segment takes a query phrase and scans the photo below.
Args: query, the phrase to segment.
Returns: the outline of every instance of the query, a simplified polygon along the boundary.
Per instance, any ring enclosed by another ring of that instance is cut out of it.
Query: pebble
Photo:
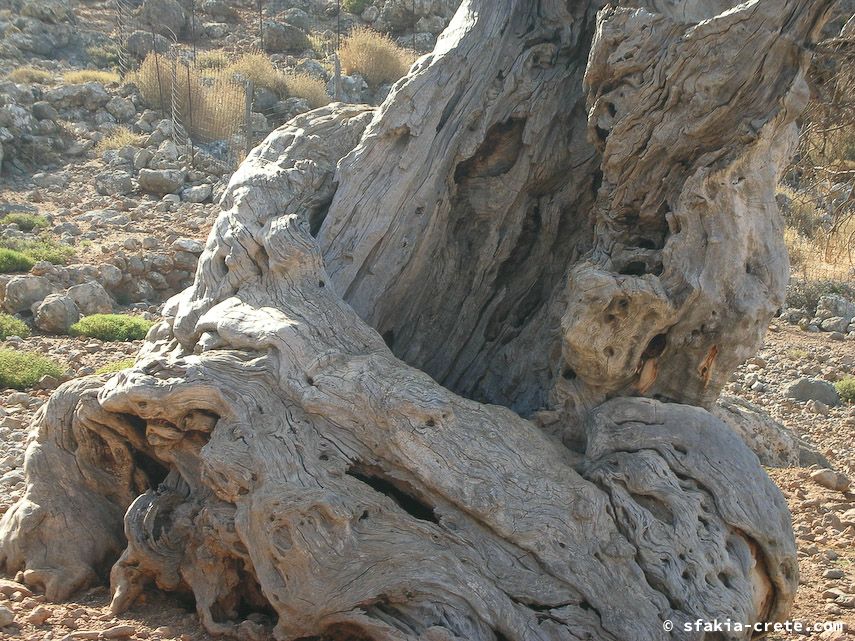
[[[15,622],[15,616],[12,610],[5,606],[0,605],[0,628],[8,626]]]
[[[40,625],[47,621],[51,617],[52,613],[51,610],[44,606],[39,605],[28,614],[25,618],[25,621],[34,625]]]
[[[849,488],[850,482],[848,478],[843,474],[830,469],[820,469],[811,473],[810,478],[818,484],[830,490],[843,492]]]

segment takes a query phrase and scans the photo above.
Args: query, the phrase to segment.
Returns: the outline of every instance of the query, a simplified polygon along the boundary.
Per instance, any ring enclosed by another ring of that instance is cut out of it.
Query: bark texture
[[[824,20],[825,0],[765,0],[728,9],[725,3],[656,1],[640,7],[601,7],[595,2],[468,0],[431,54],[420,60],[379,109],[335,104],[299,117],[268,137],[234,175],[191,288],[171,300],[133,368],[107,379],[94,377],[64,385],[39,413],[26,459],[27,495],[0,521],[0,564],[60,600],[109,571],[115,611],[126,609],[147,584],[191,595],[208,631],[241,638],[465,641],[699,638],[681,626],[700,617],[752,622],[786,617],[798,580],[794,541],[785,502],[752,453],[724,423],[707,412],[733,368],[756,349],[785,288],[787,265],[773,187],[794,141],[797,117],[806,99],[807,45]]]

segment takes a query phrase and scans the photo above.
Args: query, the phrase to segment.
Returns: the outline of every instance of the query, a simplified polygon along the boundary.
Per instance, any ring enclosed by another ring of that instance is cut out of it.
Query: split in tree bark
[[[192,595],[208,631],[245,637],[462,640],[664,639],[662,621],[673,620],[676,638],[693,638],[681,625],[698,618],[755,621],[785,618],[797,584],[795,545],[784,500],[741,441],[707,410],[736,365],[755,350],[782,295],[788,269],[773,189],[795,139],[795,120],[805,104],[807,45],[823,21],[826,0],[769,0],[738,5],[658,0],[636,9],[576,3],[467,0],[432,54],[421,59],[379,110],[337,104],[299,117],[270,136],[234,175],[192,287],[171,301],[132,369],[110,378],[87,378],[64,385],[39,414],[26,460],[26,497],[0,521],[0,563],[59,600],[110,571],[114,611],[124,610],[147,584]]]

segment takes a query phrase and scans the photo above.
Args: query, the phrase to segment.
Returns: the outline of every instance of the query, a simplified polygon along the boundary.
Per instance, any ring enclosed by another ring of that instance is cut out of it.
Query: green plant
[[[111,68],[119,65],[119,52],[115,45],[94,45],[86,48],[86,52],[93,64],[98,67],[103,68]]]
[[[59,378],[63,376],[64,370],[58,363],[39,354],[8,349],[0,349],[0,388],[11,388],[19,390],[24,390],[33,386],[43,377],[47,375]]]
[[[37,228],[45,228],[48,224],[47,219],[43,216],[21,212],[14,212],[5,215],[0,220],[0,225],[16,224],[19,229],[28,232],[32,231]]]
[[[342,68],[346,74],[359,73],[366,81],[370,87],[375,88],[382,84],[396,81],[407,73],[409,66],[415,61],[415,55],[395,43],[390,37],[365,27],[356,27],[343,42],[340,53]]]
[[[70,84],[78,84],[90,82],[99,82],[103,84],[111,84],[120,82],[120,78],[118,74],[113,72],[98,70],[92,70],[86,69],[66,72],[63,76],[63,81]]]
[[[72,247],[60,243],[48,237],[40,236],[33,239],[19,238],[6,238],[0,239],[0,247],[20,253],[33,262],[45,261],[55,264],[65,264],[75,255]]]
[[[823,296],[831,294],[838,294],[850,299],[855,298],[855,287],[839,280],[793,280],[788,288],[786,298],[786,306],[795,309],[806,309],[810,315],[815,314],[819,299]]]
[[[19,84],[52,84],[54,80],[53,75],[46,71],[32,66],[24,66],[16,69],[9,73],[8,79]]]
[[[848,403],[855,403],[855,376],[848,375],[835,383],[835,387],[842,400]]]
[[[786,354],[790,359],[795,360],[802,360],[808,358],[809,354],[806,350],[793,348],[787,350]]]
[[[143,338],[154,323],[139,317],[119,314],[95,314],[83,318],[71,326],[70,334],[74,336],[85,336],[106,341],[120,341],[139,340]]]
[[[24,322],[12,315],[4,313],[0,313],[0,340],[4,340],[10,336],[27,337],[30,333],[29,327]]]
[[[128,358],[109,363],[97,369],[95,373],[98,374],[111,374],[130,368],[135,362],[135,358]]]
[[[342,0],[342,8],[349,13],[360,14],[371,4],[371,0]]]
[[[6,248],[0,247],[0,273],[4,273],[27,272],[34,266],[35,262],[31,258],[20,252]]]
[[[143,141],[143,135],[132,133],[127,127],[118,127],[111,133],[98,142],[97,149],[100,152],[111,150],[120,149],[127,146],[140,146]]]

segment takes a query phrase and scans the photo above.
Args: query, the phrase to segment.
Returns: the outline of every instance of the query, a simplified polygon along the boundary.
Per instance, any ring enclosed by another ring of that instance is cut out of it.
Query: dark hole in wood
[[[134,451],[133,456],[135,466],[143,471],[147,476],[151,488],[157,488],[166,478],[168,474],[168,468],[153,458],[139,451]]]
[[[567,380],[574,380],[577,376],[576,372],[571,368],[565,368],[563,372],[562,373],[562,377]]]
[[[389,497],[401,508],[413,517],[419,520],[435,523],[440,522],[435,514],[434,509],[403,488],[403,483],[399,481],[395,483],[376,474],[371,474],[351,468],[347,471],[348,475],[368,485],[376,491]]]
[[[594,171],[592,178],[592,183],[591,187],[593,195],[596,196],[601,188],[603,179],[603,175],[602,171],[598,169],[599,170]]]
[[[641,261],[632,261],[622,268],[619,273],[623,275],[641,276],[645,274],[647,270],[645,263]]]
[[[394,343],[394,337],[395,339],[394,330],[389,329],[382,334],[382,338],[389,349],[393,349]]]
[[[657,358],[664,352],[667,345],[667,336],[664,334],[658,334],[651,339],[644,351],[643,356],[644,359]]]

